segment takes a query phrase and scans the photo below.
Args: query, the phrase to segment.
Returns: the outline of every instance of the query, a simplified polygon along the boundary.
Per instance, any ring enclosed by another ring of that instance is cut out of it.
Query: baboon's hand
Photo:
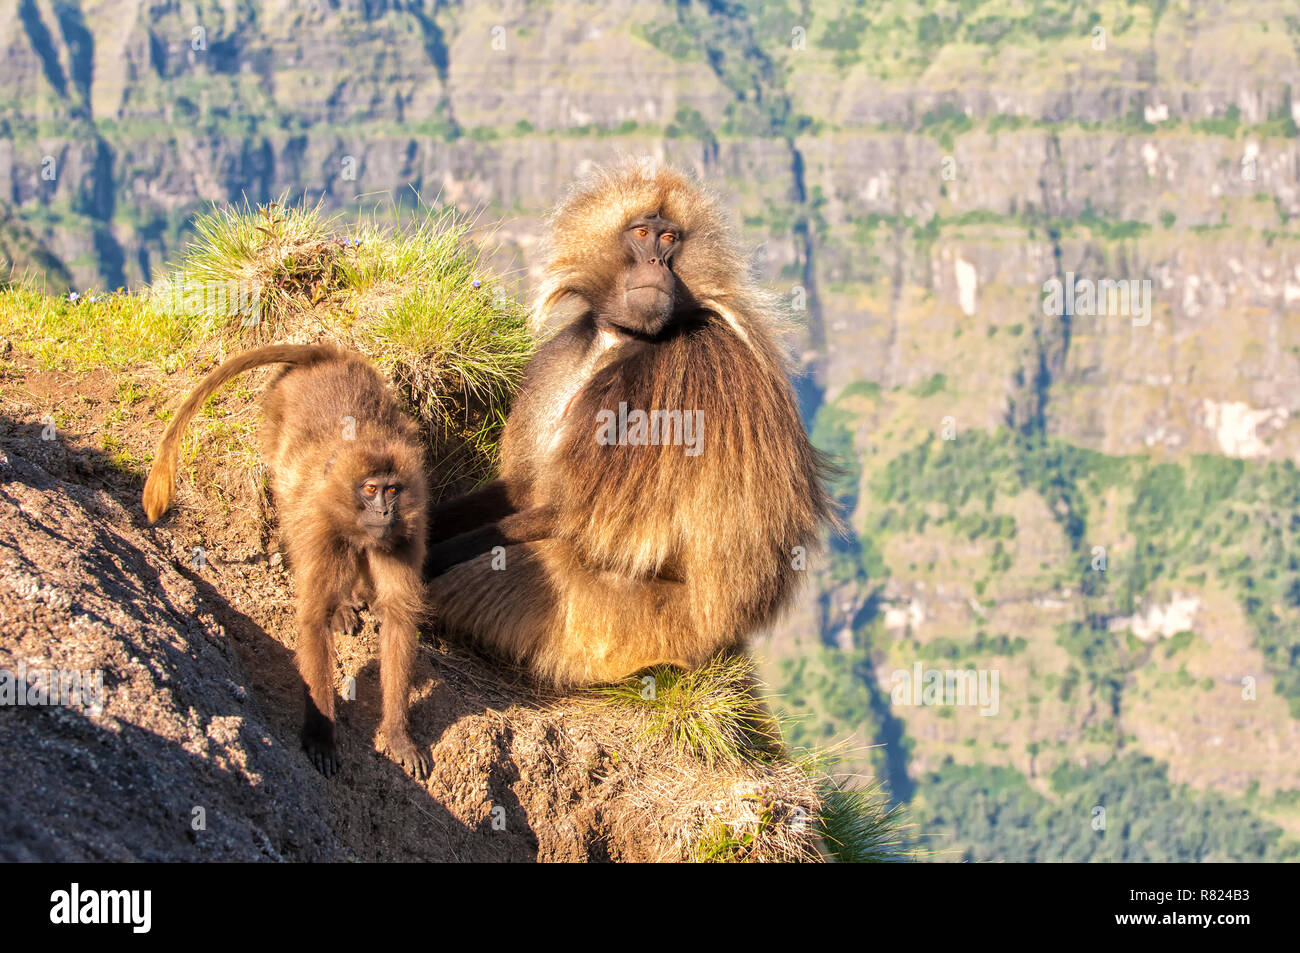
[[[335,611],[332,619],[331,628],[334,632],[350,636],[354,635],[361,629],[361,620],[356,606],[346,604],[341,606]]]
[[[429,752],[425,749],[416,746],[407,733],[395,733],[387,738],[387,745],[393,758],[400,763],[407,772],[413,775],[416,780],[423,780],[430,776],[432,763]]]

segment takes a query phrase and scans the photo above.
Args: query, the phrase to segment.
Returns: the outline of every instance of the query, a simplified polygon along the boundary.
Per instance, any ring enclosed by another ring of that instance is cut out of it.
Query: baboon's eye
[[[638,227],[636,231],[637,236],[643,238],[648,235],[648,230],[644,227]]]
[[[677,241],[677,237],[672,233],[666,233],[661,236],[662,240],[669,244],[673,243]]]
[[[374,497],[378,490],[378,487],[372,483],[364,484],[363,491],[367,496]]]
[[[400,487],[396,485],[392,485],[387,488],[385,492],[388,497],[394,497],[399,492]]]

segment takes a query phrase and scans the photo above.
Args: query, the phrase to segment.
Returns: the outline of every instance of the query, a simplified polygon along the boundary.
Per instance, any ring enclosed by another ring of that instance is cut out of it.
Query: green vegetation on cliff
[[[1300,843],[1286,841],[1277,825],[1263,822],[1247,808],[1217,794],[1196,792],[1169,782],[1167,769],[1148,758],[1130,754],[1094,768],[1058,767],[1052,774],[1047,795],[1030,786],[1025,777],[1014,769],[949,762],[921,779],[921,794],[914,808],[920,829],[927,833],[926,845],[947,860],[1019,862],[1221,862],[1246,859],[1271,862],[1300,860]]]

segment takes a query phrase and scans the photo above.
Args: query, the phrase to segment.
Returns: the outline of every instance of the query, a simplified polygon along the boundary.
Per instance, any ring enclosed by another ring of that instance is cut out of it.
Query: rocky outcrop
[[[0,806],[0,856],[7,860],[340,860],[350,853],[325,825],[326,803],[295,750],[278,739],[248,685],[225,630],[193,580],[182,574],[109,495],[60,481],[16,453],[0,451],[0,680],[10,693],[0,711],[0,746],[10,780]]]
[[[371,619],[355,637],[335,639],[342,772],[327,782],[298,749],[303,687],[294,663],[293,581],[272,540],[269,553],[228,506],[180,508],[163,527],[147,528],[138,509],[139,479],[118,472],[69,425],[54,426],[9,405],[0,421],[0,763],[9,779],[0,807],[0,860],[155,861],[495,861],[682,860],[693,856],[702,837],[723,830],[777,844],[782,859],[817,859],[819,850],[810,823],[818,804],[817,781],[793,761],[774,758],[705,763],[681,749],[655,722],[656,712],[582,692],[563,697],[543,692],[516,671],[430,635],[420,645],[411,710],[412,736],[432,748],[433,776],[418,783],[376,747],[380,707],[377,630]],[[248,480],[249,497],[235,497],[240,512],[251,506],[257,488]],[[147,444],[147,426],[128,428]]]

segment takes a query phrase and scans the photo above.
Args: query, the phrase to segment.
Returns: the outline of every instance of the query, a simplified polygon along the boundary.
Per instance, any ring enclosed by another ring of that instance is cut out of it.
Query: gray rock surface
[[[322,860],[346,858],[347,852],[326,827],[324,805],[297,750],[274,738],[209,604],[120,505],[106,493],[58,481],[41,468],[12,453],[0,453],[0,670],[11,672],[76,671],[102,677],[102,712],[92,690],[70,704],[0,706],[0,769],[5,777],[5,796],[0,799],[0,859],[72,861]]]

